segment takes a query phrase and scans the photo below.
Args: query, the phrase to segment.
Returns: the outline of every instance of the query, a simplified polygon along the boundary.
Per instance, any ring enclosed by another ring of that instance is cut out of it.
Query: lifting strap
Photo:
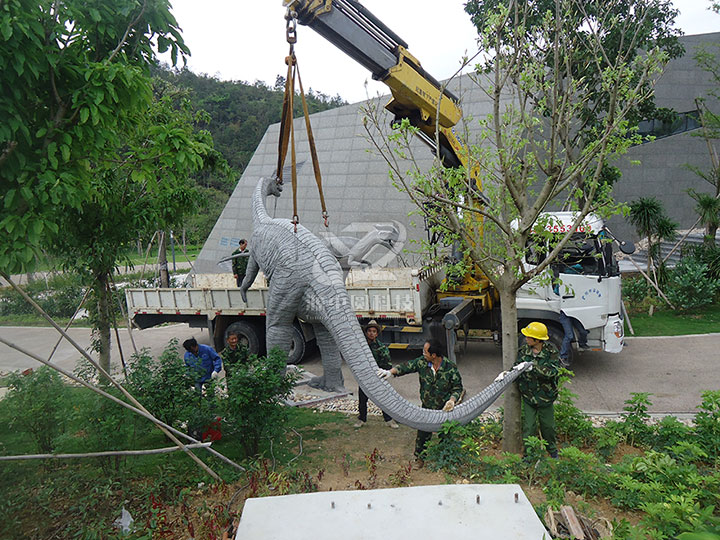
[[[285,87],[278,145],[278,160],[276,174],[278,183],[283,184],[283,169],[289,146],[291,154],[291,173],[293,197],[293,216],[292,220],[296,232],[299,221],[297,199],[297,167],[293,115],[295,82],[297,78],[301,97],[313,168],[321,205],[324,224],[328,228],[328,215],[322,187],[322,182],[315,142],[311,127],[306,99],[294,50],[294,45],[296,41],[296,20],[293,16],[287,15],[287,40],[290,45],[289,53],[285,60],[288,67]]]

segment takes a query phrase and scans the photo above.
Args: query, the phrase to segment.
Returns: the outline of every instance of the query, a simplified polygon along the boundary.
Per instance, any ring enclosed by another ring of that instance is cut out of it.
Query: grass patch
[[[32,314],[16,315],[8,314],[0,317],[0,326],[44,327],[50,326],[46,319],[38,315]],[[86,317],[81,319],[77,319],[72,323],[71,327],[91,328],[91,324]],[[70,318],[54,318],[55,322],[60,326],[64,328],[70,322]],[[118,320],[118,327],[125,327],[124,321]]]
[[[656,311],[652,317],[645,313],[630,314],[630,320],[634,329],[636,337],[647,336],[673,336],[712,333],[717,333],[720,328],[720,305],[716,305],[700,308],[690,313],[682,313],[668,309]],[[625,327],[627,336],[631,335],[626,323]]]

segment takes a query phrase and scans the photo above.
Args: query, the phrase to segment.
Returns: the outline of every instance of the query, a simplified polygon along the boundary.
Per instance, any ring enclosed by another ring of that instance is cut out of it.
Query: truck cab
[[[572,233],[569,241],[543,276],[527,283],[517,293],[518,320],[543,320],[548,326],[553,341],[562,340],[562,328],[559,323],[560,311],[583,325],[588,332],[588,344],[591,349],[617,353],[621,351],[624,343],[624,333],[622,315],[621,280],[618,266],[613,254],[612,239],[601,217],[590,214]],[[540,265],[552,248],[552,236],[532,234],[527,243],[527,254],[524,262],[527,270]],[[547,232],[564,235],[571,231],[576,217],[573,212],[553,212],[544,228]]]

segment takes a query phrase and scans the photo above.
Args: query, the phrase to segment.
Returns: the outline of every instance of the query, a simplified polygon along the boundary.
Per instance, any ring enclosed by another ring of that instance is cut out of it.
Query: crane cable
[[[288,65],[278,145],[278,161],[276,175],[278,184],[283,184],[283,169],[289,146],[291,154],[291,173],[293,197],[293,216],[292,221],[296,233],[299,221],[297,199],[297,166],[293,114],[295,83],[297,78],[302,103],[313,168],[319,195],[325,227],[328,227],[328,215],[322,187],[322,182],[315,142],[311,127],[307,103],[294,50],[294,45],[297,39],[296,30],[297,24],[296,13],[288,12],[287,17],[286,34],[290,49],[284,63]]]

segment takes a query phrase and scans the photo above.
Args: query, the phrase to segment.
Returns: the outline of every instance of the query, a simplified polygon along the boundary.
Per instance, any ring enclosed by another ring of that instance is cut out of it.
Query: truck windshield
[[[604,276],[616,275],[615,265],[613,261],[611,245],[602,240],[603,232],[598,235],[589,235],[582,233],[574,233],[568,242],[552,265],[553,269],[559,273]],[[538,265],[544,261],[552,246],[552,241],[531,237],[526,244],[526,260],[528,264]]]

